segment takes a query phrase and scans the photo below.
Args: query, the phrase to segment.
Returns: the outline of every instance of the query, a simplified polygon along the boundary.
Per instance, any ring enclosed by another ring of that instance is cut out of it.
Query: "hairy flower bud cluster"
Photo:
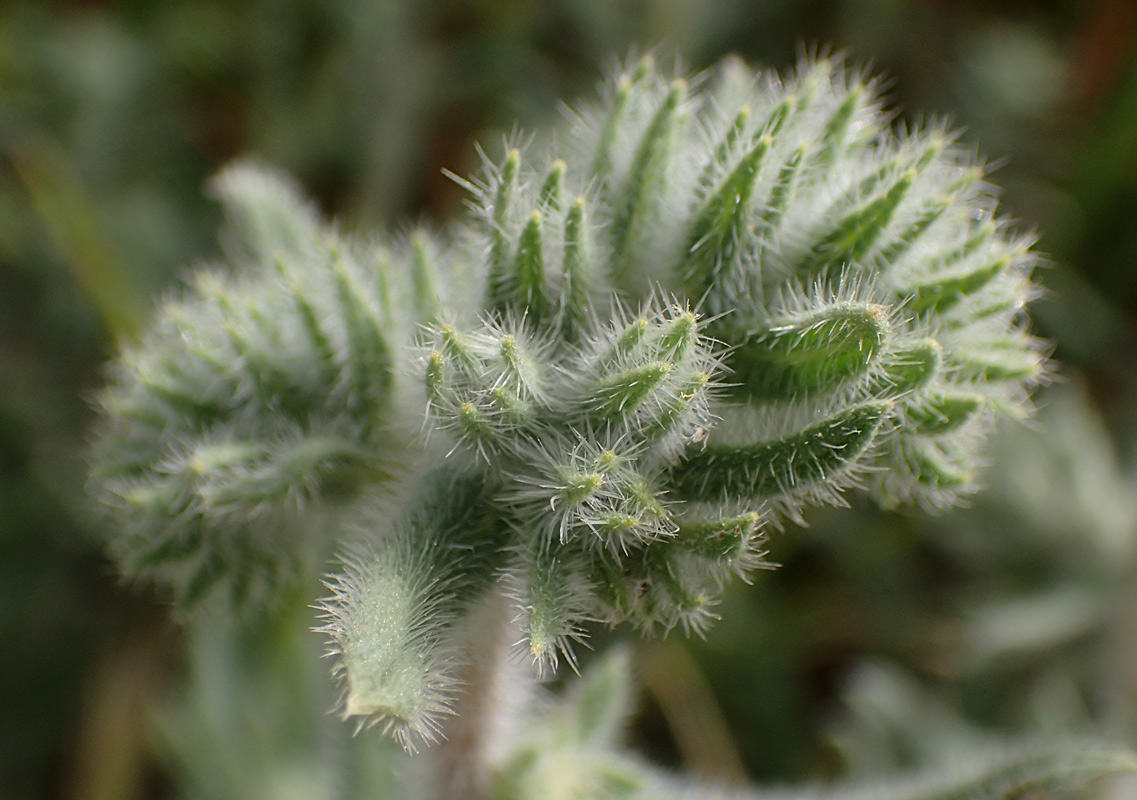
[[[425,380],[432,420],[494,478],[494,501],[507,527],[516,532],[515,560],[505,568],[533,654],[541,660],[555,660],[587,619],[617,622],[627,617],[646,628],[703,625],[724,574],[757,560],[757,517],[748,516],[734,548],[698,553],[696,526],[688,524],[682,537],[682,508],[670,501],[666,480],[669,470],[678,467],[688,444],[711,426],[708,394],[721,369],[696,314],[681,305],[654,303],[638,315],[623,316],[589,331],[588,343],[556,349],[528,331],[528,321],[507,317],[464,333],[447,324],[431,327],[425,350]],[[677,569],[678,552],[689,565]]]
[[[982,169],[941,125],[899,132],[890,125],[872,81],[825,58],[808,61],[787,77],[753,74],[734,62],[696,80],[668,76],[648,57],[615,74],[597,105],[573,112],[553,154],[512,146],[469,182],[472,213],[446,237],[418,233],[389,256],[330,231],[281,182],[246,168],[226,173],[218,187],[231,216],[234,260],[250,267],[244,278],[201,277],[192,298],[169,305],[153,334],[123,358],[102,403],[107,413],[97,446],[96,482],[123,529],[113,543],[127,571],[167,581],[185,603],[222,584],[238,599],[304,557],[305,545],[321,525],[314,513],[338,497],[364,509],[394,474],[409,489],[388,500],[384,517],[364,517],[369,543],[353,548],[323,607],[345,686],[344,714],[388,730],[408,744],[434,737],[459,691],[471,627],[488,598],[508,596],[527,649],[542,666],[554,666],[591,622],[630,622],[646,630],[705,627],[725,579],[762,565],[761,526],[798,518],[813,503],[840,503],[845,489],[863,488],[880,503],[947,507],[975,489],[981,446],[996,417],[1029,414],[1028,390],[1047,374],[1043,345],[1027,331],[1023,308],[1032,297],[1030,242],[999,217]],[[426,407],[427,443],[400,437]]]
[[[261,601],[328,550],[326,510],[387,478],[402,444],[391,432],[397,335],[392,333],[390,314],[376,289],[378,278],[355,249],[332,233],[286,183],[254,166],[239,166],[225,173],[214,185],[229,214],[228,246],[236,276],[214,271],[197,274],[186,297],[166,304],[153,331],[124,354],[101,401],[106,417],[96,436],[94,485],[109,508],[117,534],[111,545],[129,574],[154,577],[172,588],[178,605],[188,610],[220,588],[236,604]]]
[[[684,80],[667,80],[649,57],[614,77],[602,106],[577,113],[566,143],[589,168],[580,180],[601,187],[589,209],[598,237],[610,247],[609,279],[626,295],[639,296],[657,284],[688,298],[713,319],[708,333],[727,344],[734,405],[694,464],[726,463],[759,436],[802,440],[805,431],[855,418],[858,428],[888,431],[861,460],[873,495],[884,504],[913,501],[932,507],[949,505],[977,487],[978,450],[996,414],[1027,414],[1027,390],[1045,374],[1044,347],[1025,330],[1022,308],[1033,296],[1029,242],[996,216],[994,194],[977,165],[941,126],[897,134],[889,127],[872,82],[825,59],[803,64],[791,77],[755,76],[738,64],[728,64],[696,92]],[[740,463],[730,468],[731,480],[703,477],[695,494],[735,495],[739,476],[762,471]],[[831,483],[786,499],[804,502],[832,499]],[[785,474],[776,483],[789,490],[799,475]],[[766,495],[768,481],[741,483]],[[796,502],[775,503],[792,513]]]

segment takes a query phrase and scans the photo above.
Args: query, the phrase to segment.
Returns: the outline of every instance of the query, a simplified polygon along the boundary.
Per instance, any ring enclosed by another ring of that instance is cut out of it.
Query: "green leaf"
[[[1027,344],[1017,339],[994,339],[971,347],[954,349],[946,355],[946,363],[965,379],[987,382],[996,381],[1029,381],[1037,379],[1043,372],[1043,362],[1039,354]]]
[[[317,312],[299,283],[294,280],[282,260],[278,258],[275,262],[281,279],[285,281],[290,295],[295,305],[305,332],[321,367],[321,373],[324,380],[331,383],[338,368],[335,352],[327,335],[321,326]]]
[[[526,591],[522,602],[524,614],[523,624],[530,651],[542,672],[554,672],[562,656],[575,671],[576,663],[573,644],[584,638],[583,622],[587,619],[582,607],[588,596],[588,585],[583,575],[588,567],[576,552],[549,538],[538,536],[530,544],[525,565]]]
[[[928,339],[921,343],[893,350],[882,356],[878,363],[877,371],[872,377],[869,383],[869,392],[873,397],[893,398],[915,392],[927,386],[940,370],[943,358],[942,349],[938,342],[932,339]]]
[[[1047,797],[1085,789],[1087,785],[1106,776],[1137,771],[1137,758],[1127,749],[1099,742],[1072,742],[1011,749],[1009,753],[978,754],[962,763],[957,772],[946,768],[941,775],[928,777],[906,790],[898,788],[875,795],[883,800],[1013,800],[1033,796]]]
[[[882,245],[879,252],[879,261],[883,269],[888,269],[906,255],[911,249],[951,206],[954,198],[943,198],[927,202],[924,207],[906,227],[895,235],[891,242]]]
[[[604,180],[609,180],[613,165],[612,154],[620,128],[625,120],[625,114],[632,91],[653,69],[651,57],[645,57],[640,63],[635,73],[631,76],[621,76],[616,86],[600,135],[592,167],[592,173]]]
[[[844,302],[781,319],[775,318],[766,323],[765,330],[750,335],[735,349],[728,353],[727,364],[733,372],[732,379],[738,385],[732,390],[737,394],[755,400],[794,399],[807,394],[821,396],[868,372],[887,343],[891,331],[886,308],[877,304]]]
[[[742,445],[708,443],[705,447],[694,446],[688,449],[685,460],[670,471],[668,488],[677,498],[712,502],[733,499],[763,498],[807,492],[820,483],[832,482],[854,465],[869,446],[892,407],[890,402],[871,402],[853,407],[803,429],[772,440]]]
[[[768,236],[777,230],[794,194],[799,178],[802,164],[809,150],[805,143],[796,148],[780,169],[761,217],[761,227]]]
[[[711,583],[703,572],[695,568],[689,553],[667,541],[645,551],[643,559],[644,572],[638,585],[639,591],[635,611],[638,623],[648,631],[658,626],[667,631],[682,623],[687,633],[703,631],[714,618],[711,608],[718,602],[719,588]]]
[[[1020,743],[996,744],[975,752],[960,753],[943,765],[890,779],[819,787],[717,791],[712,795],[718,800],[1025,800],[1031,798],[1081,797],[1092,783],[1111,776],[1137,771],[1137,757],[1129,748],[1097,741],[1066,740],[1048,743]],[[654,775],[646,795],[659,800],[687,800],[704,795],[692,787],[677,786],[673,776],[660,772]]]
[[[615,206],[610,228],[613,245],[611,279],[616,286],[625,288],[635,257],[634,247],[645,234],[646,228],[654,219],[659,198],[666,184],[668,164],[672,156],[675,134],[678,127],[680,106],[687,93],[687,83],[683,80],[676,80],[671,85],[667,94],[642,136]]]
[[[561,294],[561,323],[560,332],[562,341],[569,345],[575,345],[581,340],[588,327],[591,307],[590,296],[593,272],[590,260],[590,243],[587,235],[589,231],[584,198],[578,198],[570,208],[566,216],[564,234],[563,280]]]
[[[360,290],[352,276],[341,262],[334,266],[335,286],[347,342],[346,376],[352,389],[352,401],[368,422],[381,407],[393,382],[392,356],[379,321],[364,299],[366,295]]]
[[[440,306],[435,277],[436,270],[430,241],[424,231],[419,230],[415,232],[411,239],[411,267],[414,313],[414,319],[422,323],[430,322],[437,316]]]
[[[757,534],[760,524],[760,516],[753,511],[741,515],[729,516],[708,520],[680,520],[675,540],[676,545],[705,558],[731,562],[743,555],[747,547]]]
[[[937,272],[949,271],[974,255],[994,240],[998,230],[995,222],[990,219],[986,219],[974,226],[974,230],[957,246],[930,259],[929,267],[933,274]]]
[[[481,374],[485,367],[485,363],[470,335],[449,324],[444,324],[437,328],[437,337],[439,341],[439,348],[438,352],[454,366],[456,370],[466,378],[472,378]]]
[[[597,359],[597,368],[603,370],[618,364],[633,353],[644,339],[650,328],[649,320],[643,315],[624,325],[614,337],[610,346],[604,350]]]
[[[572,730],[572,736],[582,746],[592,748],[607,748],[617,746],[623,728],[632,712],[633,689],[632,682],[633,666],[630,652],[627,648],[616,647],[609,650],[603,658],[592,664],[579,681],[575,682],[562,701],[562,707]]]
[[[222,203],[225,215],[225,229],[222,237],[235,260],[258,264],[268,264],[284,255],[305,256],[323,237],[319,216],[295,184],[285,176],[257,164],[245,162],[230,166],[212,180],[209,187],[213,196]]]
[[[512,272],[507,291],[509,299],[505,307],[513,310],[516,315],[525,319],[532,325],[539,325],[547,319],[550,311],[542,239],[543,216],[540,211],[533,211],[521,232],[516,251]]]
[[[494,387],[507,389],[520,398],[527,399],[541,396],[544,392],[544,370],[538,360],[538,356],[523,337],[510,333],[504,333],[499,340],[499,349],[501,372],[494,382]]]
[[[658,330],[649,340],[653,356],[670,362],[682,361],[691,355],[698,341],[699,335],[698,317],[694,312],[673,307],[666,312],[672,316],[663,318]]]
[[[539,198],[540,206],[549,211],[560,211],[562,200],[564,178],[567,167],[566,161],[557,158],[550,166],[540,190]]]
[[[751,219],[751,199],[759,168],[773,141],[772,136],[762,136],[740,160],[734,169],[706,201],[693,220],[688,238],[688,247],[680,271],[692,296],[699,297],[714,283],[724,265],[735,256],[737,247],[749,231]]]
[[[711,386],[711,376],[704,372],[696,372],[686,379],[677,383],[676,390],[667,397],[660,400],[648,422],[643,427],[640,434],[646,442],[655,442],[676,431],[683,430],[691,419],[691,412],[698,411],[700,402],[705,402],[708,390]],[[695,429],[694,435],[706,435],[705,427],[702,431]]]
[[[488,309],[502,314],[507,310],[509,302],[509,279],[511,263],[511,243],[508,237],[508,224],[517,193],[520,168],[520,151],[514,148],[509,151],[496,179],[495,191],[492,198],[489,265],[486,305]]]
[[[892,219],[894,213],[907,194],[915,178],[915,170],[908,170],[901,174],[884,194],[857,207],[837,220],[836,224],[814,245],[798,267],[799,271],[806,274],[815,274],[825,272],[835,275],[846,265],[857,263],[868,254]]]
[[[775,137],[779,134],[793,115],[796,101],[792,95],[788,95],[774,107],[765,123],[760,131],[759,135],[767,135]]]
[[[497,423],[498,417],[495,409],[466,400],[458,406],[454,415],[454,425],[459,437],[464,444],[484,459],[488,459],[492,455],[501,453],[505,448],[505,437],[508,431]]]
[[[600,419],[619,421],[628,420],[639,408],[661,386],[671,373],[673,367],[668,362],[654,361],[642,366],[630,368],[607,377],[604,381],[590,389],[588,394],[595,398],[592,404],[592,413]]]
[[[971,470],[929,443],[920,441],[913,437],[905,437],[905,463],[913,473],[917,481],[926,486],[946,490],[956,490],[972,484],[974,477]]]
[[[966,424],[978,410],[984,407],[985,401],[981,395],[970,393],[959,393],[945,392],[923,397],[906,409],[906,418],[913,431],[923,435],[938,435],[954,431]]]
[[[712,188],[714,183],[714,176],[722,165],[727,163],[742,137],[745,131],[751,115],[751,109],[747,105],[740,109],[731,125],[709,161],[704,165],[699,178],[699,185],[704,190]]]
[[[1008,258],[1000,258],[988,264],[978,265],[966,272],[938,276],[906,288],[900,296],[901,300],[910,298],[907,308],[914,313],[921,313],[929,310],[940,313],[955,305],[968,296],[978,292],[998,276],[1007,271],[1010,263]]]
[[[459,685],[454,669],[455,648],[446,641],[452,624],[461,612],[488,589],[501,566],[500,527],[489,516],[484,480],[476,476],[461,476],[443,468],[427,477],[407,512],[382,539],[349,557],[343,572],[328,585],[333,594],[320,605],[326,622],[320,630],[329,636],[346,686],[344,717],[357,719],[361,727],[379,726],[396,736],[407,749],[414,750],[419,742],[436,740]]]
[[[433,404],[443,400],[446,371],[446,361],[441,351],[434,349],[427,358],[424,380],[426,388],[428,401]]]
[[[842,155],[846,147],[853,121],[862,108],[865,95],[865,87],[857,86],[848,92],[845,98],[825,124],[821,139],[821,148],[814,157],[812,166],[821,169],[828,168]]]

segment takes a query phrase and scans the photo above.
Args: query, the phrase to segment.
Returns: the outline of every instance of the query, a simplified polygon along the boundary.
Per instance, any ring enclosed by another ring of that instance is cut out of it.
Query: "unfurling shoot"
[[[647,57],[614,76],[600,103],[574,111],[553,152],[511,145],[469,182],[471,211],[446,233],[422,230],[376,247],[327,225],[286,180],[251,164],[231,167],[213,185],[227,213],[226,268],[205,272],[163,310],[152,332],[119,359],[103,397],[93,483],[115,521],[112,548],[126,572],[162,583],[185,611],[225,603],[256,609],[316,570],[335,547],[346,554],[321,607],[343,685],[343,715],[390,732],[410,748],[443,736],[447,716],[462,708],[479,610],[495,596],[515,629],[518,651],[546,670],[576,662],[573,648],[593,626],[629,623],[645,632],[707,629],[725,582],[764,566],[764,532],[855,489],[886,505],[951,506],[977,487],[981,447],[996,418],[1029,414],[1029,390],[1047,373],[1044,346],[1027,331],[1022,309],[1033,297],[1031,244],[994,213],[995,199],[975,160],[939,125],[896,134],[870,80],[826,59],[808,61],[788,75],[743,75],[735,64],[696,79],[668,74]]]

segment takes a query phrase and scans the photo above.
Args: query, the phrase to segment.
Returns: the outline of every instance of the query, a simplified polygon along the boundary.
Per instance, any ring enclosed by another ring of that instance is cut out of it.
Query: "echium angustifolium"
[[[1046,371],[1042,345],[1026,329],[1022,309],[1033,296],[1029,242],[1000,219],[981,168],[942,125],[898,132],[889,124],[872,80],[825,59],[804,62],[791,76],[754,75],[734,62],[696,80],[668,79],[648,57],[617,73],[595,105],[575,111],[554,152],[512,147],[469,183],[473,212],[448,236],[419,232],[387,248],[348,238],[321,222],[286,183],[257,167],[234,166],[214,184],[229,216],[229,254],[242,270],[237,278],[208,272],[119,363],[103,401],[106,415],[96,443],[95,481],[120,527],[112,546],[128,572],[168,583],[185,608],[218,593],[249,602],[316,560],[351,517],[372,536],[352,546],[322,608],[345,683],[345,713],[413,742],[434,738],[459,689],[465,619],[483,596],[507,595],[529,653],[553,667],[589,623],[631,623],[647,631],[704,628],[726,578],[762,565],[762,528],[860,487],[884,505],[948,506],[974,489],[981,445],[996,416],[1028,414],[1028,391]]]

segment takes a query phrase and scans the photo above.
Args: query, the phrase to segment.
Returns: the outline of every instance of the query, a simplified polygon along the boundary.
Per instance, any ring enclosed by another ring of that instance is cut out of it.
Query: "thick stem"
[[[517,633],[506,598],[495,590],[485,598],[470,616],[466,638],[468,665],[462,672],[463,691],[454,703],[454,714],[444,730],[445,739],[426,753],[426,771],[423,781],[425,800],[480,800],[489,796],[493,765],[500,760],[500,751],[509,736],[508,726],[515,715],[510,712],[520,693],[510,688],[531,679],[532,675],[520,675],[517,659],[511,659],[510,655]]]

